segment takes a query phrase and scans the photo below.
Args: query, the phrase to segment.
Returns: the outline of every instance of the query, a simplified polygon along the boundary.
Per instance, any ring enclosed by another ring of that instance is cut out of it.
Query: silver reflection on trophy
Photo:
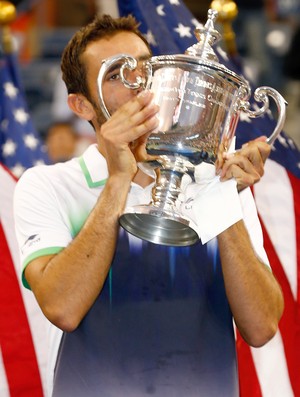
[[[222,36],[215,30],[214,23],[217,17],[217,11],[209,10],[207,23],[194,31],[199,42],[187,49],[185,54],[155,56],[144,62],[145,76],[130,82],[127,76],[138,67],[136,59],[126,54],[121,54],[103,61],[98,77],[98,87],[101,108],[106,118],[110,117],[104,101],[102,90],[103,79],[111,67],[121,64],[120,75],[123,84],[130,89],[146,88],[154,92],[154,100],[159,106],[159,128],[149,136],[146,146],[147,153],[155,156],[156,160],[138,164],[146,172],[155,171],[156,179],[150,203],[126,208],[124,213],[120,218],[120,224],[130,233],[145,240],[165,245],[178,246],[185,246],[193,244],[199,240],[193,220],[182,214],[177,200],[182,193],[182,177],[187,174],[194,182],[195,167],[203,162],[211,164],[215,163],[220,148],[229,146],[234,135],[239,118],[240,111],[246,112],[249,117],[257,117],[265,113],[269,108],[269,96],[274,100],[278,110],[278,122],[268,141],[271,145],[282,129],[284,124],[286,103],[282,96],[275,90],[269,87],[259,87],[254,94],[254,99],[263,104],[257,111],[250,110],[249,98],[251,91],[248,81],[220,63],[212,47]]]

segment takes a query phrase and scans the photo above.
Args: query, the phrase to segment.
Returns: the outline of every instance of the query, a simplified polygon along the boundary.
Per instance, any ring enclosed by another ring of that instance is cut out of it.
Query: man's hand
[[[264,164],[270,153],[271,147],[266,141],[265,135],[258,138],[243,145],[241,149],[234,153],[230,154],[226,152],[220,153],[218,160],[216,163],[216,171],[220,176],[220,181],[225,181],[232,178],[236,178],[238,191],[241,191],[247,187],[251,186],[260,180],[264,173]]]
[[[126,103],[117,110],[108,121],[101,126],[101,130],[98,136],[100,143],[100,150],[106,159],[110,175],[122,175],[126,178],[132,179],[137,171],[137,161],[146,156],[145,144],[148,136],[158,126],[158,118],[156,117],[159,107],[152,102],[153,94],[148,91],[144,91]]]

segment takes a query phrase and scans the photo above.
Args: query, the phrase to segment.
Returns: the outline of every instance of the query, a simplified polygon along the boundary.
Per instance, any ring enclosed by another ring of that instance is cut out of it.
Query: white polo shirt
[[[149,390],[157,390],[157,396],[170,395],[183,396],[192,388],[197,396],[204,392],[199,390],[211,390],[211,396],[220,396],[220,390],[228,389],[228,395],[238,396],[234,341],[231,318],[222,281],[222,274],[219,263],[214,263],[215,240],[209,243],[207,249],[198,244],[192,247],[177,248],[160,246],[142,241],[125,233],[121,230],[118,243],[118,248],[108,280],[94,305],[78,328],[74,332],[65,334],[61,344],[60,337],[56,332],[53,340],[54,348],[50,348],[49,390],[51,391],[54,366],[56,374],[54,386],[54,396],[69,395],[77,390],[78,395],[98,396],[99,390],[129,397],[147,395]],[[91,145],[81,157],[64,163],[32,168],[24,173],[17,185],[15,193],[15,215],[17,236],[21,252],[23,270],[30,261],[40,256],[58,253],[70,243],[80,230],[102,191],[108,175],[106,162],[95,145]],[[262,232],[259,223],[253,198],[248,188],[239,195],[246,225],[256,253],[267,263],[267,259],[263,246]],[[132,183],[128,198],[127,205],[144,204],[150,201],[152,185],[144,188]],[[133,371],[139,373],[138,378],[127,375]],[[60,353],[56,363],[56,355],[60,343]],[[23,276],[24,286],[29,286]],[[147,372],[147,368],[153,368],[153,372]],[[214,380],[222,374],[222,380]],[[91,391],[86,395],[86,387]]]

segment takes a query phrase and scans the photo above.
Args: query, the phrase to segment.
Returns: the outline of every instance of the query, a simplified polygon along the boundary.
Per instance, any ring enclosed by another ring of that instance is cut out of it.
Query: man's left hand
[[[234,153],[227,153],[225,152],[220,155],[216,164],[216,171],[220,176],[220,181],[225,181],[232,178],[236,178],[238,191],[241,191],[247,187],[251,186],[260,180],[264,173],[264,164],[270,153],[272,147],[266,141],[266,136],[262,136],[242,146],[242,148]]]

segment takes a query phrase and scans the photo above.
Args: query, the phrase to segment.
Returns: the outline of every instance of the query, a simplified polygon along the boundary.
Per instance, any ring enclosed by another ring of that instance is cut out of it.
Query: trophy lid
[[[217,10],[209,9],[208,12],[208,18],[206,24],[202,26],[195,29],[195,35],[198,40],[198,42],[192,46],[187,49],[185,53],[188,55],[199,57],[204,60],[217,62],[218,64],[219,60],[215,52],[212,47],[216,43],[221,39],[221,35],[215,28],[214,24],[217,18],[218,14]]]
[[[152,68],[157,69],[162,67],[175,66],[197,70],[204,69],[214,71],[219,74],[220,77],[223,77],[236,85],[245,87],[245,92],[250,93],[250,87],[248,82],[244,77],[229,69],[225,65],[221,63],[212,46],[217,43],[223,36],[216,30],[214,25],[218,15],[217,11],[209,8],[208,13],[208,18],[204,26],[203,25],[195,29],[195,35],[198,40],[198,42],[188,48],[187,49],[184,54],[169,55],[162,55],[151,57],[148,62]]]

